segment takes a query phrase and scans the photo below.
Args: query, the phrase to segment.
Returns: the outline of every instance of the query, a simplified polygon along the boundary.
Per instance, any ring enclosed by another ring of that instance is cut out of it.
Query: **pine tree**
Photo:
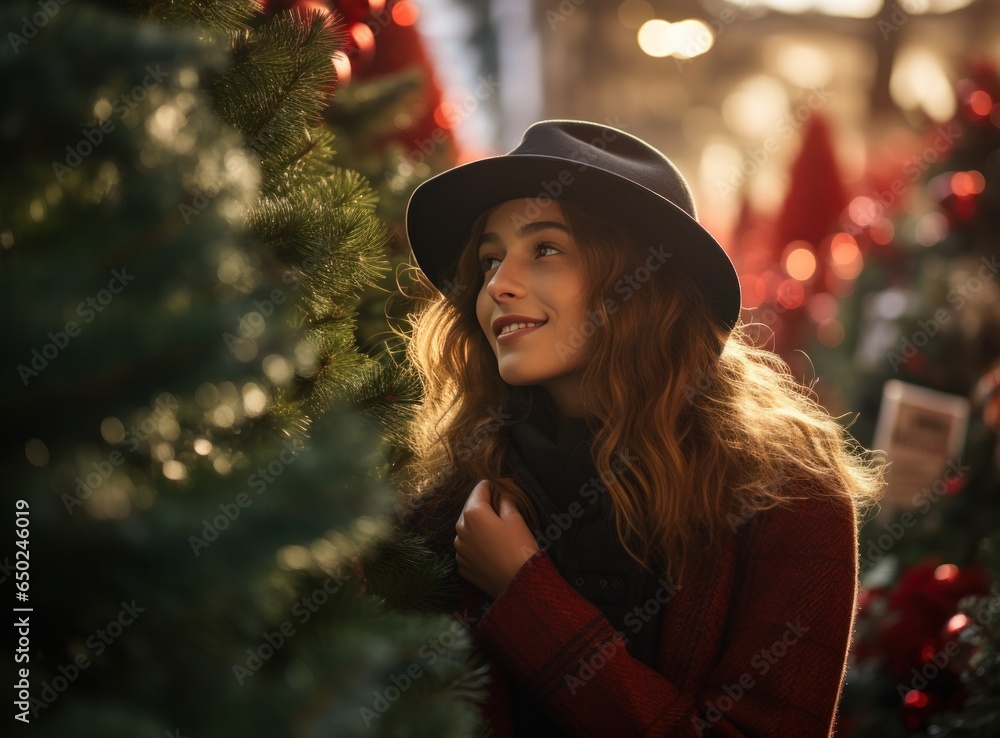
[[[318,120],[334,82],[329,60],[342,37],[335,20],[285,13],[263,23],[253,2],[133,2],[129,18],[81,1],[68,5],[21,2],[0,10],[0,82],[8,104],[0,117],[0,284],[7,304],[10,364],[0,397],[11,502],[25,533],[3,567],[27,619],[18,647],[27,693],[18,709],[42,736],[231,735],[474,735],[483,670],[471,662],[468,636],[439,602],[448,567],[413,545],[398,547],[399,567],[373,577],[374,596],[353,573],[352,560],[384,532],[393,507],[389,454],[415,389],[402,366],[356,350],[353,319],[359,289],[383,278],[386,229],[374,214],[375,197],[364,177],[335,165],[335,140]],[[421,590],[397,584],[414,566],[433,575]],[[18,556],[30,562],[29,579],[19,576]]]
[[[840,311],[862,330],[840,348],[839,366],[854,362],[857,374],[842,378],[864,420],[858,425],[858,441],[870,448],[883,387],[890,378],[970,399],[972,410],[966,441],[956,463],[962,473],[945,472],[939,482],[915,495],[911,505],[886,509],[861,530],[862,603],[841,711],[842,736],[995,736],[1000,717],[997,664],[1000,641],[1000,569],[995,561],[1000,523],[1000,410],[1000,308],[996,244],[1000,224],[1000,81],[991,66],[975,64],[956,89],[960,107],[955,119],[929,128],[924,147],[907,161],[896,184],[915,183],[912,193],[896,187],[871,199],[875,208],[854,208],[854,220],[846,224],[864,252],[865,269]]]

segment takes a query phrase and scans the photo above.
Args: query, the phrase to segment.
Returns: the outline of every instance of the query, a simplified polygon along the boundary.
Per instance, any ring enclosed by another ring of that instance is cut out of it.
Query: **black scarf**
[[[670,590],[636,563],[625,551],[615,529],[611,504],[589,452],[593,436],[585,419],[560,414],[547,392],[538,392],[526,418],[510,426],[507,469],[534,503],[541,523],[541,535],[535,534],[540,546],[546,549],[563,578],[606,616],[613,626],[624,634],[629,655],[654,668],[664,599],[669,598]],[[557,736],[565,734],[519,684],[511,694],[516,736]]]

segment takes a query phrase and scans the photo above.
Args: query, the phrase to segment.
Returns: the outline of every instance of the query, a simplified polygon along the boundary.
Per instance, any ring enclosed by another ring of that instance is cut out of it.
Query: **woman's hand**
[[[490,483],[483,479],[474,488],[467,500],[456,525],[455,551],[460,575],[494,599],[498,597],[521,567],[539,548],[533,536],[509,496],[502,496],[499,516],[490,505]]]

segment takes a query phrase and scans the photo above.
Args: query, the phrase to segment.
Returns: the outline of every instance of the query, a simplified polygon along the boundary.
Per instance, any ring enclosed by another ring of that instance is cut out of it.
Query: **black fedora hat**
[[[492,207],[509,200],[527,198],[566,200],[593,208],[636,235],[642,244],[670,253],[668,265],[691,276],[721,324],[732,329],[740,314],[741,294],[737,273],[725,250],[699,222],[690,188],[674,164],[653,146],[622,130],[593,122],[570,120],[545,120],[529,126],[517,147],[506,154],[461,165],[426,180],[413,191],[404,216],[407,236],[418,266],[444,295],[454,291],[453,279],[457,258],[477,217]]]

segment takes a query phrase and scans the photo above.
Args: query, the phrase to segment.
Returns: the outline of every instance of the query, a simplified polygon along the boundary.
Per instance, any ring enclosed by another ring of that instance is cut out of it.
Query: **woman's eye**
[[[496,257],[484,257],[480,259],[480,264],[483,272],[490,271],[493,267],[489,264],[495,261],[499,262],[501,260]],[[551,250],[559,254],[559,249],[549,243],[541,242],[535,245],[534,249],[536,253]]]

